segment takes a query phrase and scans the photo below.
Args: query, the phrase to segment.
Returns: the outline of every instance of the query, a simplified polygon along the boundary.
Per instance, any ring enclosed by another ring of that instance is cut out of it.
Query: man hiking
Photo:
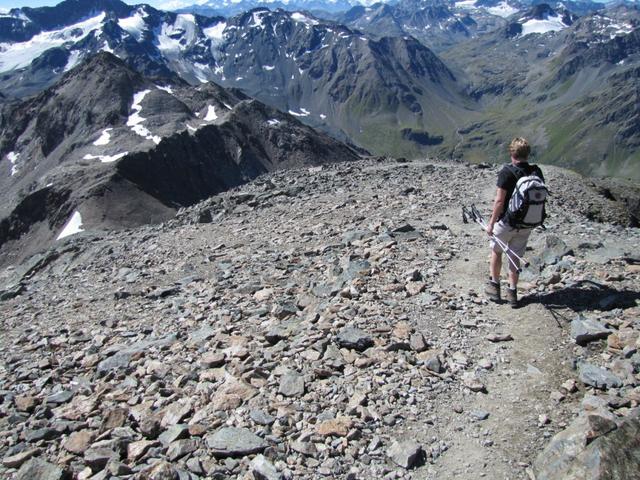
[[[501,302],[500,285],[503,247],[495,240],[494,236],[503,242],[514,253],[509,261],[509,286],[506,292],[506,299],[513,308],[517,308],[518,304],[517,291],[519,260],[524,254],[529,237],[533,228],[542,224],[545,216],[544,205],[547,193],[542,172],[538,166],[528,164],[528,159],[531,149],[526,139],[518,137],[512,140],[509,147],[511,163],[504,166],[498,174],[496,195],[494,200],[492,213],[486,229],[488,235],[492,238],[491,243],[490,278],[484,291],[491,301]]]

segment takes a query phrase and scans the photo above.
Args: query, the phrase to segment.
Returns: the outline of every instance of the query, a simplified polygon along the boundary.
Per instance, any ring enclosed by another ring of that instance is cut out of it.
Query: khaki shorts
[[[517,229],[505,224],[501,220],[495,224],[493,234],[509,246],[510,249],[517,255],[521,257],[524,255],[528,240],[531,233],[532,229]],[[503,253],[502,248],[492,239],[490,243],[492,250],[498,253]]]

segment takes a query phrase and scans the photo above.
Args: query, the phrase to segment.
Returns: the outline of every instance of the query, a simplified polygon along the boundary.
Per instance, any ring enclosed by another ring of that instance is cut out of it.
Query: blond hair
[[[529,156],[531,149],[530,145],[527,140],[521,137],[515,137],[511,142],[509,146],[509,152],[511,156],[517,159],[522,160],[527,160]]]

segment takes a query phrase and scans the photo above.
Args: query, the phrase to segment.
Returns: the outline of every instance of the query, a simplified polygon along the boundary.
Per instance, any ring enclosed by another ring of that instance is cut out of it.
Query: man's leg
[[[501,302],[500,283],[500,276],[502,260],[501,253],[492,250],[490,262],[490,278],[485,288],[485,293],[490,301]]]
[[[509,261],[509,287],[506,293],[506,297],[511,306],[515,308],[519,307],[517,292],[517,287],[519,276],[518,267],[520,266],[520,262],[518,258],[512,255],[513,262]],[[513,252],[519,256],[524,255],[531,230],[518,230],[509,243],[509,246]]]
[[[502,253],[492,250],[490,262],[490,274],[491,278],[494,282],[499,283],[501,274],[502,262]]]
[[[520,261],[516,258],[513,258],[513,263],[509,261],[509,285],[511,289],[517,289],[517,285],[519,277],[518,269],[520,265]]]

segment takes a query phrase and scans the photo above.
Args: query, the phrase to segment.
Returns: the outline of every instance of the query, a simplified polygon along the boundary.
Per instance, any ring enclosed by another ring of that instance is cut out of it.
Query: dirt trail
[[[543,305],[534,303],[515,310],[506,304],[485,303],[464,315],[471,323],[477,323],[477,327],[457,325],[452,333],[463,338],[468,347],[464,353],[486,388],[486,393],[473,393],[461,386],[458,398],[451,399],[454,403],[435,401],[435,414],[443,428],[435,433],[416,427],[427,443],[433,435],[446,441],[449,449],[424,473],[413,478],[454,478],[469,479],[482,478],[503,479],[528,478],[527,468],[547,442],[549,437],[563,426],[571,414],[572,405],[569,401],[559,404],[550,398],[550,393],[575,374],[571,371],[571,346],[567,345],[566,324],[559,323]],[[483,298],[482,290],[487,277],[489,252],[487,237],[475,223],[462,224],[459,206],[451,206],[435,220],[449,226],[452,240],[451,246],[461,251],[449,261],[440,278],[441,287],[459,296],[477,293],[479,300]],[[512,335],[513,341],[493,343],[485,338],[496,333]],[[471,198],[483,212],[489,212],[490,202]],[[494,187],[490,186],[478,196],[483,199],[492,199]],[[493,366],[487,369],[477,364],[481,359],[490,361]],[[545,414],[551,422],[542,426],[538,418]],[[461,382],[462,370],[456,374],[456,381]],[[489,413],[487,420],[477,419]]]

